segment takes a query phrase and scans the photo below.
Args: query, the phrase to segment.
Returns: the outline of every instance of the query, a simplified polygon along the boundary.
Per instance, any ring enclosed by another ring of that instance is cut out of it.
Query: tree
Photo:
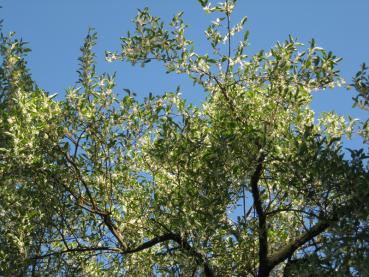
[[[211,54],[201,55],[195,52],[193,43],[184,37],[186,27],[179,12],[167,26],[146,9],[139,11],[135,21],[135,31],[123,37],[120,52],[106,52],[107,61],[119,60],[142,65],[153,61],[162,63],[167,71],[187,76],[208,93],[201,107],[190,105],[180,95],[179,90],[159,96],[150,96],[139,102],[127,88],[125,95],[114,93],[114,75],[96,75],[93,49],[98,35],[90,30],[81,49],[79,79],[75,86],[67,90],[63,100],[58,100],[35,84],[27,68],[25,43],[13,35],[1,35],[0,106],[0,275],[9,276],[67,275],[103,276],[108,275],[133,276],[313,276],[324,273],[330,276],[368,276],[368,211],[369,181],[367,144],[369,137],[368,120],[347,119],[332,112],[324,113],[317,121],[310,106],[314,91],[341,86],[343,82],[336,67],[340,59],[316,45],[313,39],[307,48],[291,37],[268,51],[262,51],[251,57],[243,53],[248,41],[248,32],[233,46],[246,21],[246,16],[233,27],[230,20],[236,1],[231,0],[212,6],[205,0],[200,2],[206,12],[218,16],[205,32],[211,47]],[[369,109],[369,84],[365,64],[355,77],[353,86],[359,92],[353,103],[364,111]],[[344,149],[343,139],[359,134],[363,139],[363,149]],[[235,219],[234,210],[238,207],[243,208]]]

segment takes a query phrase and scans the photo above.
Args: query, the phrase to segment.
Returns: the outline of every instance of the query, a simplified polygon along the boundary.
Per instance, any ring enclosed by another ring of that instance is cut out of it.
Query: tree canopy
[[[369,119],[346,118],[333,112],[327,112],[317,117],[311,107],[314,92],[343,85],[354,89],[353,105],[367,113],[369,109],[369,81],[365,64],[353,79],[353,84],[346,85],[337,68],[340,58],[316,45],[313,39],[306,47],[292,37],[268,50],[250,56],[244,51],[248,44],[248,31],[243,31],[247,16],[235,24],[231,19],[236,0],[230,0],[214,5],[202,0],[201,4],[205,12],[215,18],[204,33],[209,43],[209,54],[197,54],[194,43],[185,37],[186,26],[179,12],[168,25],[145,9],[139,10],[134,22],[133,30],[122,37],[120,51],[106,51],[106,60],[144,66],[151,62],[161,63],[169,73],[183,75],[194,81],[194,90],[204,90],[207,96],[201,105],[193,105],[181,97],[180,89],[157,96],[149,95],[141,101],[127,88],[124,93],[115,92],[115,74],[96,74],[93,48],[97,39],[97,33],[91,29],[85,39],[79,60],[78,81],[57,99],[34,82],[27,66],[26,55],[30,51],[22,40],[16,38],[14,33],[0,36],[1,67],[0,72],[0,275],[5,276],[252,276],[368,276],[369,250],[369,171],[368,159]],[[360,149],[345,149],[344,140],[360,135],[362,142]]]

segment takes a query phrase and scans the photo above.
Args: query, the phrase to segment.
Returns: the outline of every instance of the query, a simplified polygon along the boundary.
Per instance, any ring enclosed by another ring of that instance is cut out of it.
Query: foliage
[[[206,1],[199,1],[206,12],[216,17],[205,32],[212,54],[198,54],[192,41],[186,39],[182,13],[176,14],[168,27],[146,9],[140,10],[134,21],[135,30],[123,37],[120,51],[105,53],[108,61],[120,60],[143,65],[153,61],[162,62],[167,71],[187,76],[207,92],[206,100],[198,107],[188,104],[180,95],[179,90],[159,96],[150,96],[139,102],[128,89],[124,95],[115,93],[114,75],[96,75],[93,49],[98,35],[90,30],[81,49],[79,79],[75,86],[67,90],[63,100],[57,100],[34,83],[27,68],[25,56],[29,49],[12,34],[1,37],[0,108],[0,274],[6,276],[68,275],[75,276],[103,276],[107,275],[138,276],[307,276],[323,274],[330,276],[366,276],[368,258],[368,160],[367,144],[369,137],[368,121],[342,117],[332,112],[322,114],[318,120],[310,106],[314,91],[337,87],[343,83],[336,66],[340,59],[316,45],[314,40],[306,47],[290,36],[284,43],[278,43],[271,49],[249,57],[244,51],[248,43],[248,30],[234,46],[248,18],[232,26],[231,17],[236,1],[231,0],[212,6]],[[353,99],[356,106],[368,112],[368,80],[364,66],[354,79],[354,86],[359,94]],[[363,136],[363,148],[345,151],[342,140],[356,134]]]

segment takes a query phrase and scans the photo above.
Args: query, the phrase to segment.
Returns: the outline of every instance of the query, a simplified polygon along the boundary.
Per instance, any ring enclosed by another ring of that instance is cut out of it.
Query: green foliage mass
[[[27,47],[13,35],[1,35],[0,104],[0,276],[319,276],[368,276],[369,249],[368,215],[369,179],[368,156],[369,124],[367,119],[361,120],[326,112],[317,118],[310,106],[314,92],[344,85],[336,66],[340,59],[316,45],[314,40],[306,47],[291,37],[270,49],[249,57],[244,50],[248,43],[248,31],[242,31],[247,18],[234,25],[231,20],[236,1],[230,0],[212,7],[207,1],[199,1],[205,11],[214,19],[205,33],[209,46],[209,54],[197,54],[194,43],[185,37],[186,27],[179,12],[167,26],[147,9],[140,10],[134,21],[134,30],[121,39],[121,49],[116,52],[106,52],[106,61],[123,61],[144,66],[150,62],[161,62],[168,72],[189,77],[196,85],[193,90],[206,90],[207,97],[199,107],[188,104],[178,91],[147,97],[141,102],[127,89],[126,94],[116,93],[114,75],[96,75],[93,48],[97,39],[96,32],[90,30],[81,49],[78,83],[66,90],[63,100],[58,100],[33,82],[26,61]],[[353,86],[358,93],[353,104],[367,113],[369,109],[368,77],[365,64],[355,77]],[[363,137],[362,148],[345,150],[343,140],[354,135]]]

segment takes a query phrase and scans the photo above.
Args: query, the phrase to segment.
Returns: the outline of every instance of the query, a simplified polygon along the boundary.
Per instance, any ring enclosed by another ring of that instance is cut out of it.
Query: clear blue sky
[[[211,18],[204,13],[196,0],[138,0],[134,1],[122,0],[65,0],[61,1],[43,0],[3,0],[1,2],[0,17],[5,20],[4,31],[16,31],[18,35],[30,43],[32,50],[28,60],[35,80],[43,88],[51,92],[63,93],[66,88],[72,86],[77,78],[76,72],[80,46],[89,27],[95,27],[100,37],[96,49],[98,57],[97,72],[117,72],[118,89],[129,88],[141,95],[145,95],[150,92],[157,93],[174,90],[178,84],[182,86],[185,97],[196,104],[203,96],[202,92],[177,75],[166,75],[160,66],[150,64],[146,69],[134,68],[121,62],[109,64],[104,61],[104,50],[119,50],[119,37],[132,28],[131,20],[136,14],[138,8],[151,7],[152,13],[167,19],[179,10],[183,10],[186,23],[190,25],[188,34],[195,42],[201,52],[206,52],[207,43],[203,35],[203,31]],[[239,19],[243,14],[249,17],[247,27],[250,31],[250,45],[248,52],[253,53],[261,49],[268,49],[278,41],[283,41],[291,34],[305,44],[312,38],[315,38],[319,46],[332,51],[338,56],[343,57],[340,67],[343,76],[350,82],[362,62],[369,62],[369,33],[368,22],[369,0],[311,0],[307,1],[291,0],[239,0],[234,19]],[[319,112],[326,110],[334,110],[342,114],[351,113],[351,94],[341,89],[318,94],[314,102],[314,108]],[[353,112],[358,116],[364,115]]]

